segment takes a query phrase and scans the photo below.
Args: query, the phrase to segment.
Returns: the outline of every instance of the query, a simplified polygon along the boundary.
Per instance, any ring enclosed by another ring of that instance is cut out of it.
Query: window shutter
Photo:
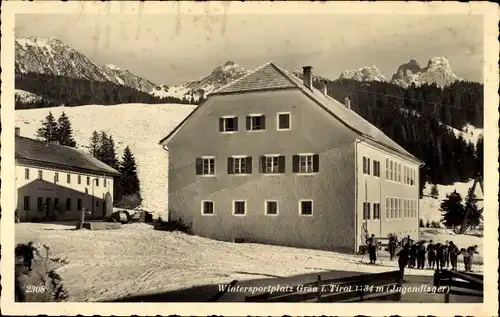
[[[261,116],[262,120],[261,118],[262,122],[262,129],[265,129],[266,127],[266,116],[264,115]]]
[[[203,169],[203,159],[201,158],[196,158],[196,175],[202,175]]]
[[[319,156],[318,154],[314,154],[313,157],[313,172],[318,172],[319,170]]]
[[[219,118],[219,132],[225,131],[224,130],[224,120],[223,118]]]
[[[252,174],[252,157],[250,156],[248,157],[246,157],[246,168],[247,174]]]
[[[260,159],[260,171],[261,173],[265,173],[266,167],[266,158],[265,156],[261,156]]]
[[[234,120],[235,120],[234,125],[234,131],[238,131],[238,117],[235,117]]]
[[[227,160],[227,170],[228,174],[234,174],[233,162],[233,158],[231,157],[230,156]]]
[[[281,173],[285,173],[285,169],[286,161],[285,156],[279,156],[278,163],[278,172]]]
[[[251,130],[251,118],[250,116],[246,116],[246,130]]]
[[[293,173],[298,173],[299,171],[299,156],[297,155],[293,155]]]

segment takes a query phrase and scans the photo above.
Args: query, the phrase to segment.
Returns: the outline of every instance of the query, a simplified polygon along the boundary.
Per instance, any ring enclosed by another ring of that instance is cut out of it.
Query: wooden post
[[[317,284],[317,300],[318,302],[321,298],[321,277],[322,276],[318,275]]]

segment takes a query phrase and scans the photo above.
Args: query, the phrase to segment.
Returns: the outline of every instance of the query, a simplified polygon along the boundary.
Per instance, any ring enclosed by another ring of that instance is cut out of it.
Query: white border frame
[[[201,209],[200,211],[202,216],[215,216],[215,202],[212,200],[201,200]],[[204,203],[206,202],[211,202],[212,204],[213,212],[212,214],[208,214],[204,213]]]
[[[278,112],[276,115],[276,127],[277,131],[290,131],[292,128],[292,119],[291,112]],[[281,129],[279,126],[279,116],[281,115],[288,115],[289,117],[289,128],[285,129]]]
[[[261,157],[265,157],[266,159],[266,169],[267,167],[267,158],[270,157],[277,157],[278,159],[278,172],[276,173],[266,173],[265,171],[259,174],[266,176],[279,176],[285,174],[283,173],[279,173],[279,157],[284,155],[280,154],[265,154],[260,156],[259,157],[259,166],[260,164],[260,159]],[[285,160],[286,160],[286,156],[285,156]],[[260,169],[260,166],[259,167]]]
[[[314,200],[312,199],[300,199],[298,202],[298,212],[299,216],[308,217],[313,217],[314,215]],[[302,211],[302,202],[311,202],[311,214],[303,214]]]
[[[216,165],[216,157],[214,156],[201,156],[200,159],[202,159],[202,174],[196,176],[206,177],[208,178],[215,177],[217,172]],[[204,168],[204,160],[206,159],[213,159],[214,161],[214,167],[213,174],[203,174]]]
[[[234,173],[234,159],[242,159],[250,157],[252,157],[252,166],[254,162],[252,155],[231,155],[230,158],[233,158],[233,173],[227,175],[232,176],[243,177],[251,175],[250,173]],[[252,174],[253,172],[253,165],[252,167]]]
[[[223,116],[220,116],[219,119],[224,119],[223,124],[223,129],[225,130],[226,128],[226,123],[225,119],[227,119],[236,118],[238,121],[238,130],[233,131],[219,131],[219,122],[217,122],[217,132],[223,134],[230,134],[237,133],[240,128],[240,126],[239,117],[235,115],[227,115]]]
[[[276,199],[268,199],[264,201],[264,214],[267,216],[273,216],[275,217],[279,215],[279,201]],[[276,204],[276,214],[269,214],[268,211],[268,202],[275,202]]]
[[[300,172],[300,156],[311,156],[312,158],[311,167],[312,165],[313,171],[314,169],[314,160],[313,156],[317,154],[318,153],[297,153],[293,155],[298,155],[299,157],[299,172],[293,174],[303,176],[311,176],[316,175],[319,173],[317,172]],[[292,163],[293,165],[293,162]],[[293,166],[292,167],[293,169]]]
[[[243,199],[235,199],[237,200],[232,200],[232,215],[234,216],[241,217],[245,217],[247,214],[247,201]],[[244,214],[236,214],[235,211],[235,203],[237,202],[244,202]]]
[[[262,113],[254,113],[250,114],[247,114],[245,117],[245,131],[253,133],[264,132],[267,130],[267,120],[266,115]],[[246,118],[249,117],[260,117],[263,116],[264,118],[265,125],[266,127],[263,129],[253,130],[252,123],[252,121],[250,121],[250,130],[246,129]]]

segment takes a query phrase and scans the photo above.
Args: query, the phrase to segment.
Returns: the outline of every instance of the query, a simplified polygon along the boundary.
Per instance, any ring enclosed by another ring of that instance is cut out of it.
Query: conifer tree
[[[90,139],[90,146],[89,153],[93,156],[98,159],[101,157],[101,145],[100,147],[101,142],[101,138],[100,134],[96,131],[93,131],[93,133]]]
[[[122,161],[120,163],[119,172],[121,173],[119,182],[120,192],[123,196],[124,195],[140,194],[140,184],[139,179],[137,173],[137,168],[136,164],[135,159],[128,145],[124,150]]]
[[[465,210],[462,204],[462,198],[460,194],[455,191],[454,192],[446,195],[446,199],[442,201],[440,208],[442,214],[443,224],[448,228],[454,229],[462,224],[465,214]]]
[[[116,156],[116,151],[114,141],[111,135],[109,135],[109,138],[103,131],[101,139],[101,143],[102,161],[106,164],[115,169],[119,169],[119,163]]]
[[[431,192],[430,193],[431,197],[436,198],[438,198],[439,194],[438,188],[436,184],[433,184],[431,188]]]
[[[62,113],[58,119],[58,140],[60,145],[62,145],[72,147],[76,147],[76,142],[73,138],[73,131],[71,127],[71,123],[69,119],[66,114],[63,111]]]
[[[46,142],[59,141],[58,127],[57,123],[51,111],[49,114],[47,115],[42,123],[42,127],[37,130],[37,137],[42,140]]]

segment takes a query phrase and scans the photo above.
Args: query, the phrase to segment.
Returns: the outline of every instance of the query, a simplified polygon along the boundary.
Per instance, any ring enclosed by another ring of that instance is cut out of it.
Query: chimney
[[[351,109],[350,99],[347,95],[344,99],[344,105],[349,109]]]
[[[15,136],[20,136],[20,128],[19,127],[15,127]]]
[[[323,80],[322,83],[322,91],[325,96],[328,96],[327,89],[327,84],[326,80]]]
[[[303,69],[303,83],[308,89],[312,89],[312,67],[310,66],[304,66]]]

